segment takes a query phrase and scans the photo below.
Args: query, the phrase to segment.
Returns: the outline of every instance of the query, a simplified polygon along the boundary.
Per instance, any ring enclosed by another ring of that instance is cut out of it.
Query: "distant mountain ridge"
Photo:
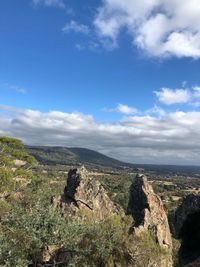
[[[116,168],[120,169],[129,168],[136,170],[140,170],[144,169],[147,171],[153,171],[157,173],[157,174],[161,173],[170,174],[172,175],[177,174],[185,176],[193,174],[200,174],[200,166],[190,166],[168,165],[144,164],[140,164],[134,163],[134,164],[122,162],[122,161],[106,156],[105,155],[90,149],[74,147],[71,148],[55,146],[56,147],[46,146],[30,146],[26,145],[25,148],[27,152],[35,157],[41,164],[46,165],[60,165],[77,166],[84,165],[93,167],[108,168]]]
[[[27,152],[34,156],[41,164],[52,165],[60,164],[61,165],[82,165],[80,164],[90,165],[98,167],[105,167],[124,168],[133,167],[133,165],[128,163],[125,163],[116,159],[106,156],[98,152],[89,149],[83,148],[74,148],[60,147],[38,146],[25,146]]]

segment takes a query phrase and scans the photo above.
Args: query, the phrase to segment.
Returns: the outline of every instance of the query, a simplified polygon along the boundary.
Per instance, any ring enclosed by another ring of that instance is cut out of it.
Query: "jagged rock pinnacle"
[[[102,185],[95,178],[91,176],[84,166],[76,169],[71,169],[68,173],[67,184],[64,190],[64,194],[60,201],[53,200],[53,203],[57,206],[61,206],[64,214],[68,212],[75,215],[80,209],[86,209],[95,213],[95,219],[99,220],[103,219],[113,213],[118,213],[123,212],[121,208],[113,203],[108,196],[106,191]]]
[[[139,234],[144,231],[151,231],[155,237],[160,247],[164,248],[171,249],[172,243],[168,220],[163,204],[159,196],[155,194],[151,185],[148,181],[146,176],[142,174],[137,174],[131,186],[130,191],[129,201],[127,210],[127,214],[133,215],[134,221],[134,228],[135,233]]]

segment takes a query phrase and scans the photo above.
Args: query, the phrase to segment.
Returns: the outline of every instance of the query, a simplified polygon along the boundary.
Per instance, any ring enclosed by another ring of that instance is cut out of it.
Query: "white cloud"
[[[184,81],[183,86],[183,88],[177,89],[165,88],[161,88],[160,90],[153,92],[155,93],[157,97],[159,102],[166,105],[181,104],[187,104],[191,105],[195,107],[199,107],[200,105],[200,86],[194,86],[186,88],[186,85]]]
[[[128,106],[129,105],[122,104],[118,104],[116,108],[112,109],[104,108],[103,111],[108,112],[115,112],[125,114],[133,114],[138,112],[138,110],[136,108]]]
[[[65,8],[65,4],[63,0],[32,0],[34,5],[43,5],[48,7],[52,7]]]
[[[127,105],[122,104],[118,104],[117,109],[116,110],[121,113],[128,114],[130,114],[137,113],[137,109],[129,106]]]
[[[193,87],[194,93],[194,97],[200,99],[200,86],[195,86]]]
[[[27,93],[27,89],[26,88],[15,85],[12,85],[8,83],[3,83],[0,85],[3,89],[4,88],[8,90],[11,90],[17,92],[21,94],[25,94]]]
[[[119,34],[122,29],[125,28],[131,36],[134,44],[145,51],[150,55],[162,57],[170,56],[200,58],[200,0],[188,0],[184,1],[178,0],[104,0],[101,6],[98,10],[94,23],[99,34],[104,38],[111,40],[116,45]]]
[[[63,28],[62,31],[65,33],[72,32],[70,31],[78,33],[89,34],[90,31],[88,26],[77,22],[78,21],[71,20],[69,24],[68,22]]]
[[[146,163],[193,164],[199,164],[200,150],[200,145],[199,141],[200,135],[200,112],[176,112],[168,113],[160,118],[152,115],[126,116],[120,121],[113,123],[103,122],[105,123],[97,122],[91,115],[87,115],[80,113],[66,113],[58,111],[52,111],[44,113],[39,111],[18,109],[11,107],[1,106],[0,121],[1,126],[0,135],[6,135],[21,138],[26,144],[39,145],[52,145],[84,147],[96,150],[129,162]]]
[[[147,114],[157,114],[162,117],[163,116],[167,115],[166,114],[165,110],[161,108],[156,105],[154,105],[154,107],[146,111]]]
[[[99,43],[98,43],[94,41],[88,41],[90,42],[86,41],[88,42],[80,43],[75,44],[75,48],[80,51],[88,50],[91,51],[97,51],[97,50],[99,47]]]
[[[195,86],[191,89],[193,89],[193,100],[191,104],[192,106],[196,107],[200,107],[200,86]]]
[[[156,96],[157,96],[159,101],[164,104],[169,105],[175,104],[188,103],[191,101],[191,96],[190,92],[186,89],[173,89],[175,90],[168,88],[163,88],[159,91],[155,91]]]
[[[76,45],[75,43],[75,48],[80,51],[86,50],[85,49],[85,45],[78,43]]]

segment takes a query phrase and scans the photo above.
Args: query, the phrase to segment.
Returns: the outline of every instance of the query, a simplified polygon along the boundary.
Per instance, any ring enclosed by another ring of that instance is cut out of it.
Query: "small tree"
[[[34,157],[30,155],[24,150],[24,146],[22,142],[19,140],[14,138],[6,137],[0,137],[0,194],[8,194],[13,191],[17,191],[18,187],[23,185],[23,179],[27,180],[31,178],[32,177],[32,173],[30,169],[32,165],[37,163]]]

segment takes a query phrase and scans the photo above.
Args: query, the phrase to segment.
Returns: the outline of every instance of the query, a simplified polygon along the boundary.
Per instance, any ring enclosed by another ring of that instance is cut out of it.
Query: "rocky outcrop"
[[[131,186],[130,191],[130,196],[127,210],[127,214],[131,214],[134,219],[134,231],[137,233],[144,231],[149,231],[155,236],[156,240],[161,247],[168,248],[172,248],[172,243],[168,220],[162,201],[159,196],[155,194],[152,187],[145,176],[137,174]]]
[[[159,267],[172,267],[172,244],[171,235],[167,215],[164,208],[163,204],[159,196],[155,194],[151,185],[148,181],[146,176],[137,174],[130,188],[130,193],[128,206],[127,210],[127,214],[132,215],[134,221],[133,225],[130,229],[130,233],[131,232],[142,238],[150,236],[155,243],[160,248],[160,252],[156,257],[150,256],[149,261],[145,266],[148,267],[152,266]]]
[[[184,198],[181,204],[178,208],[176,212],[175,219],[175,228],[177,237],[181,239],[181,246],[179,256],[180,254],[180,262],[181,266],[200,266],[200,210],[200,194],[190,194]]]
[[[64,195],[59,198],[53,198],[53,202],[54,206],[59,206],[64,214],[68,213],[75,216],[80,209],[85,209],[95,213],[95,219],[101,220],[113,213],[121,213],[122,209],[118,206],[113,203],[108,196],[106,191],[102,185],[93,177],[91,177],[85,167],[80,167],[82,168],[73,169],[69,171],[67,179],[67,184],[64,190]]]
[[[193,214],[198,213],[200,212],[200,195],[198,194],[191,194],[183,198],[181,205],[177,208],[175,218],[175,225],[177,237],[180,237],[183,226],[189,216]]]
[[[130,191],[130,196],[127,210],[127,214],[133,215],[134,221],[133,229],[136,234],[140,234],[141,232],[148,231],[155,236],[157,242],[161,248],[172,249],[172,243],[168,220],[163,204],[159,196],[155,194],[151,185],[147,180],[146,176],[137,174],[131,186]]]

